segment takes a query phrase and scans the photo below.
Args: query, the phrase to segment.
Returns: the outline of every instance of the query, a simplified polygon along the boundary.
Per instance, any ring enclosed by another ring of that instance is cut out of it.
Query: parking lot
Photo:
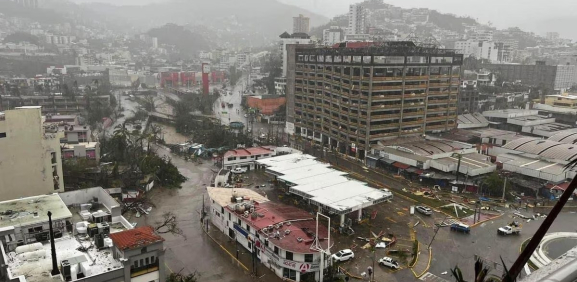
[[[334,245],[331,249],[332,253],[345,249],[351,249],[356,256],[350,261],[339,263],[350,275],[361,277],[362,272],[367,272],[367,267],[373,266],[373,254],[365,241],[357,237],[371,238],[379,234],[396,238],[396,243],[389,248],[376,250],[375,260],[388,255],[400,263],[400,270],[394,270],[380,266],[375,261],[375,281],[414,281],[418,280],[408,266],[411,261],[413,249],[413,241],[416,237],[420,243],[421,255],[418,260],[428,267],[422,280],[432,281],[438,278],[453,281],[449,270],[458,265],[466,277],[471,278],[474,273],[474,264],[476,255],[485,260],[495,274],[500,275],[503,269],[501,257],[507,267],[511,266],[518,255],[522,242],[532,236],[542,221],[542,217],[528,222],[520,219],[513,214],[517,212],[530,216],[534,214],[530,211],[502,208],[503,215],[472,227],[469,234],[450,231],[449,226],[440,227],[436,235],[436,223],[446,223],[459,222],[455,219],[448,219],[447,214],[435,209],[430,217],[420,213],[410,214],[410,205],[417,205],[412,200],[396,196],[392,201],[379,204],[363,211],[363,221],[356,223],[356,212],[349,215],[354,223],[352,227],[355,233],[351,235],[340,234],[336,228],[338,219],[333,217],[331,240]],[[299,197],[287,194],[276,188],[264,171],[252,171],[242,175],[245,185],[266,193],[270,200],[298,206],[314,214],[317,208],[308,204]],[[572,213],[562,213],[550,231],[575,231],[577,220]],[[523,229],[520,235],[501,236],[497,234],[497,229],[515,220],[521,221]],[[423,248],[427,248],[430,243],[432,252],[431,261],[428,266],[428,255],[423,255]],[[397,255],[403,251],[408,255]]]

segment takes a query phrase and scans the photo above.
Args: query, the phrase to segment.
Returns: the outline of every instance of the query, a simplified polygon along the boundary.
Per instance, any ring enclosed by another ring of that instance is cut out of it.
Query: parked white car
[[[427,215],[432,215],[432,210],[430,208],[422,206],[416,206],[415,209],[422,214]]]
[[[344,249],[336,253],[331,256],[332,257],[334,261],[338,261],[342,262],[343,261],[347,261],[353,258],[354,258],[354,254],[352,250],[348,249]]]
[[[378,264],[384,266],[394,269],[398,269],[399,267],[399,266],[398,262],[389,257],[384,257],[380,259],[379,258]]]
[[[246,168],[236,167],[238,168],[234,168],[231,172],[237,174],[245,173],[247,170]]]

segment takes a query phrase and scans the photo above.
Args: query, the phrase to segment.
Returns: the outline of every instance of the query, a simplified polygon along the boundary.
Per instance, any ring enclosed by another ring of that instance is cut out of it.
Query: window
[[[294,280],[296,280],[296,271],[291,269],[283,268],[283,277],[288,278]]]
[[[247,227],[245,228],[247,228],[247,232],[250,232],[250,227],[247,223]]]
[[[279,249],[276,245],[274,248],[274,253],[278,255],[279,255]]]
[[[148,256],[146,259],[145,257],[145,264],[148,265],[150,264]]]
[[[288,252],[287,250],[286,255],[286,259],[291,260],[293,260],[293,254],[292,252]]]
[[[228,213],[228,219],[231,220],[231,213]]]
[[[304,261],[307,262],[313,262],[313,254],[305,254],[305,256]]]
[[[224,207],[221,207],[221,213],[225,214],[224,213]]]
[[[247,156],[243,156],[245,157],[241,157],[238,159],[244,160],[242,159],[247,159]]]
[[[0,132],[0,138],[5,138],[7,136],[5,132]]]
[[[137,268],[139,267],[139,262],[137,259],[134,263],[134,267]]]
[[[230,157],[226,160],[231,161],[237,160],[236,159],[236,157]]]
[[[145,247],[141,249],[141,254],[143,254],[147,252],[147,248]]]
[[[242,226],[241,223],[240,217],[238,220],[238,225],[241,226]]]
[[[151,256],[151,263],[155,263],[155,256]]]

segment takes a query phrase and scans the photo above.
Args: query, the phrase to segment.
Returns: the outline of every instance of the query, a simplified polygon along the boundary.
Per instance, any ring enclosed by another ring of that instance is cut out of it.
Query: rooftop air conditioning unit
[[[285,231],[285,235],[289,235],[291,232],[292,231],[288,229],[286,230]]]
[[[298,242],[302,242],[304,240],[300,237],[298,237],[297,240]]]

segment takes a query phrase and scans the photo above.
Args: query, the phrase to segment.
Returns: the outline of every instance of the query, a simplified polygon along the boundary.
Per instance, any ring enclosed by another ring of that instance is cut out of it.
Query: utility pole
[[[438,232],[441,227],[442,226],[438,225],[433,237],[432,238],[429,244],[428,243],[428,248],[429,250]],[[447,215],[440,224],[442,224],[448,217],[448,215]]]
[[[506,186],[507,182],[507,177],[505,176],[503,188],[502,201],[503,202],[505,202]]]

